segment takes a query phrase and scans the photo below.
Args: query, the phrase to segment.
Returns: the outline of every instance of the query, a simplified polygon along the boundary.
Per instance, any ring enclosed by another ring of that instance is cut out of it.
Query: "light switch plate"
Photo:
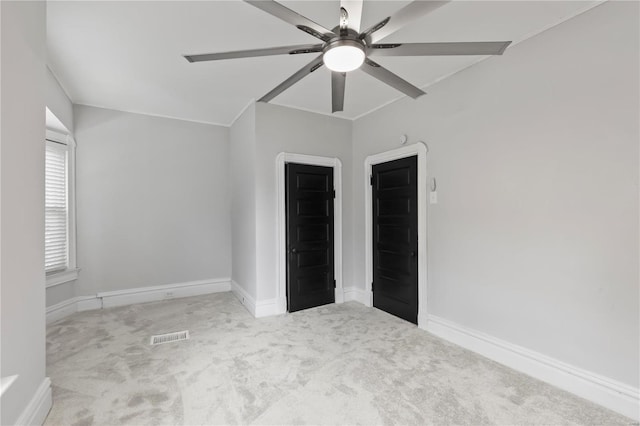
[[[431,192],[430,193],[430,204],[437,204],[438,200],[437,199],[437,192],[435,191]]]

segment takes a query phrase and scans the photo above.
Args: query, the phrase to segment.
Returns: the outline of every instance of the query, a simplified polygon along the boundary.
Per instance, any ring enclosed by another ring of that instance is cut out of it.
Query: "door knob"
[[[294,255],[295,254],[298,252],[296,248],[292,248],[291,251]]]
[[[416,251],[411,251],[410,255],[412,256],[410,257],[416,257],[417,254]]]

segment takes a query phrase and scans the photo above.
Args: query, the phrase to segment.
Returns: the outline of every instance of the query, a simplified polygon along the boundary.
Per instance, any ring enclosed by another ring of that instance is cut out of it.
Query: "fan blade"
[[[270,48],[215,53],[188,55],[184,55],[185,59],[192,63],[195,62],[242,58],[268,56],[286,54],[300,54],[317,52],[321,52],[323,45],[321,44],[310,44],[306,45],[302,45],[286,46]]]
[[[282,20],[295,26],[299,29],[326,42],[327,41],[336,36],[336,34],[322,26],[273,0],[244,0],[245,2],[262,10]]]
[[[343,111],[344,103],[345,87],[346,77],[346,73],[342,73],[333,71],[331,75],[332,95],[332,113],[339,111]]]
[[[455,42],[433,43],[406,43],[374,44],[370,46],[369,54],[372,56],[429,56],[452,55],[501,55],[511,43],[510,40],[505,42]]]
[[[347,24],[348,28],[355,30],[358,34],[360,32],[361,20],[363,4],[363,0],[341,0],[340,4],[341,8],[345,9],[348,15],[347,20]]]
[[[260,102],[268,102],[293,85],[300,80],[316,70],[322,66],[323,62],[322,55],[319,56],[299,70],[275,88],[258,100]]]
[[[412,21],[419,18],[428,13],[429,13],[446,4],[452,0],[438,1],[415,0],[391,16],[386,18],[377,24],[367,30],[359,36],[363,40],[370,36],[370,43],[375,43],[395,32]]]
[[[425,92],[378,64],[368,59],[365,59],[365,65],[360,68],[364,72],[411,97],[415,99],[425,94]]]

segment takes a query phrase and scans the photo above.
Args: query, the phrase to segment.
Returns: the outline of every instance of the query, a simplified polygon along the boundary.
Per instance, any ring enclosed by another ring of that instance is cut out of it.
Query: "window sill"
[[[73,268],[75,269],[70,269],[52,274],[46,277],[46,288],[52,287],[58,285],[66,283],[77,279],[79,270],[78,268]]]

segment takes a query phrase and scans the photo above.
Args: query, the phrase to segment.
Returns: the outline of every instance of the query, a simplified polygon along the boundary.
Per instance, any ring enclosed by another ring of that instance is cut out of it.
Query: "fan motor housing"
[[[345,46],[349,46],[358,48],[364,52],[365,52],[365,45],[363,41],[356,37],[350,36],[341,36],[328,41],[323,48],[323,54],[330,50],[337,47]]]

